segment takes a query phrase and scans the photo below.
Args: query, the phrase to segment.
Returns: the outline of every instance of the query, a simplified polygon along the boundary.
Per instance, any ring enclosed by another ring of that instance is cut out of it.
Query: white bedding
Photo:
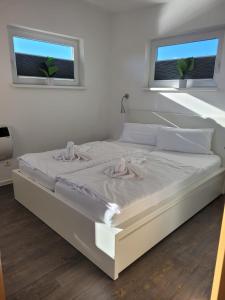
[[[83,170],[77,173],[73,173],[61,176],[59,176],[55,189],[56,194],[69,205],[79,210],[90,218],[96,221],[101,221],[107,224],[117,226],[132,217],[148,208],[157,207],[167,198],[176,194],[197,181],[205,178],[220,168],[221,164],[221,159],[215,155],[187,154],[183,153],[154,151],[148,154],[143,153],[146,159],[146,162],[138,166],[143,174],[143,179],[126,179],[110,178],[103,173],[105,168],[114,164],[116,160],[96,166],[88,170]]]
[[[61,174],[61,175],[66,174],[95,166],[101,163],[103,163],[124,155],[138,151],[138,149],[149,151],[153,151],[154,147],[114,141],[110,142],[104,141],[98,141],[94,142],[86,143],[80,146],[80,151],[82,151],[91,157],[91,160],[87,161],[78,160],[70,161],[58,161],[52,157],[60,153],[63,149],[50,151],[39,153],[32,153],[26,154],[18,158],[19,162],[19,167],[22,172],[33,180],[37,182],[43,186],[53,191],[54,191],[56,181],[56,177]]]

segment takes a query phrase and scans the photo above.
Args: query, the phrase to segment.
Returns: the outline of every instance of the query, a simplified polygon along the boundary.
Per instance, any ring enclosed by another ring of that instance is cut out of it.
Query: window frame
[[[157,47],[172,45],[191,42],[208,40],[209,39],[218,38],[219,42],[218,49],[215,62],[214,75],[212,79],[187,79],[187,88],[217,87],[217,79],[220,72],[221,64],[221,58],[223,49],[225,26],[222,26],[214,28],[206,29],[190,33],[186,33],[181,35],[165,37],[158,39],[149,40],[146,53],[147,67],[146,85],[148,89],[155,88],[179,88],[179,79],[169,80],[154,80],[155,72],[155,67],[157,56]]]
[[[49,85],[49,81],[47,77],[18,76],[17,73],[16,57],[14,49],[13,37],[17,37],[26,38],[34,40],[63,45],[73,47],[74,51],[74,56],[76,60],[77,58],[77,63],[74,63],[74,79],[55,78],[51,78],[51,84],[54,86],[75,86],[80,87],[84,86],[84,53],[83,40],[79,38],[69,36],[40,30],[23,27],[15,25],[8,25],[7,27],[8,31],[10,58],[13,84],[36,85]]]

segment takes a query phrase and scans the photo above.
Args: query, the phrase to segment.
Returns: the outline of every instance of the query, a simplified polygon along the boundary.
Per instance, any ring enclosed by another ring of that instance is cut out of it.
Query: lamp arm
[[[124,101],[125,97],[123,95],[121,102],[121,113],[126,113],[124,105]]]
[[[127,99],[125,100],[129,99],[130,95],[128,94],[126,94],[122,97],[121,102],[121,113],[126,113],[126,111],[124,105],[124,100]]]

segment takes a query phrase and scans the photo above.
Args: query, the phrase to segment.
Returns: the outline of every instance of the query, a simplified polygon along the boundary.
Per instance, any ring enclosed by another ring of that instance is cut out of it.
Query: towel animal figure
[[[106,175],[112,178],[127,179],[135,178],[140,179],[144,178],[143,177],[138,167],[133,164],[132,163],[132,159],[128,160],[121,158],[120,161],[113,166],[110,166],[108,167],[103,171],[105,175]]]
[[[85,154],[80,152],[79,150],[79,146],[75,145],[74,144],[72,141],[69,141],[67,144],[66,149],[62,151],[58,154],[53,156],[54,159],[62,161],[66,161],[81,160],[87,161],[91,159],[88,155]]]

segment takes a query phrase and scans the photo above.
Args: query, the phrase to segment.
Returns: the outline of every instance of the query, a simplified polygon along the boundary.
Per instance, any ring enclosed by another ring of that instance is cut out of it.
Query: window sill
[[[153,93],[169,92],[173,93],[196,92],[215,92],[219,90],[217,87],[202,87],[184,88],[172,88],[164,87],[166,88],[161,87],[157,88],[145,88],[142,90]]]
[[[46,85],[40,85],[24,84],[17,84],[14,83],[10,84],[12,87],[19,88],[25,88],[42,89],[65,89],[80,90],[84,90],[88,89],[84,86],[68,86]]]

